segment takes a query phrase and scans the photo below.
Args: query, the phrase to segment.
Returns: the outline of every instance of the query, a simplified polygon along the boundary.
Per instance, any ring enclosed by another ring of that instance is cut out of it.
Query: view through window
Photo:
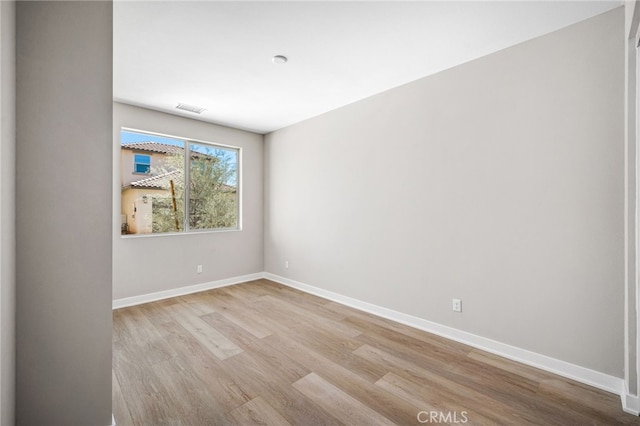
[[[209,143],[121,129],[121,234],[126,235],[176,233],[239,228],[239,149]]]

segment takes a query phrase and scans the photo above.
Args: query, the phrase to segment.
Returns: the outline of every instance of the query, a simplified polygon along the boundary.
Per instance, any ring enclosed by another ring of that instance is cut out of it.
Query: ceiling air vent
[[[175,107],[178,109],[184,110],[190,112],[198,114],[200,114],[205,111],[206,111],[206,109],[199,107],[180,103]]]

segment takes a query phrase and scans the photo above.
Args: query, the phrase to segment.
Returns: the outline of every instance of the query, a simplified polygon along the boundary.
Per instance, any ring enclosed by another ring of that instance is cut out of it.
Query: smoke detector
[[[288,58],[286,56],[282,55],[277,55],[272,58],[272,62],[275,64],[283,64],[287,62],[288,60]]]

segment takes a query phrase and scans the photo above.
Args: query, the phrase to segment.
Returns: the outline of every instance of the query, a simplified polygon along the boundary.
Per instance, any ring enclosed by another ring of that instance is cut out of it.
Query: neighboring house
[[[183,171],[172,168],[166,160],[170,155],[184,154],[184,148],[177,146],[155,142],[141,142],[121,145],[121,229],[123,234],[143,234],[152,233],[154,197],[171,197],[171,180],[176,185],[183,186]]]
[[[154,221],[156,227],[155,232],[170,232],[182,230],[183,226],[182,212],[175,228],[173,224],[172,199],[175,195],[178,211],[182,211],[184,179],[184,170],[173,161],[166,161],[173,155],[184,155],[184,147],[156,142],[141,142],[121,145],[121,234],[149,234],[154,232]],[[196,229],[205,217],[206,228],[217,227],[206,221],[206,217],[211,217],[211,211],[199,201],[207,200],[193,193],[190,199],[191,225]],[[236,203],[237,188],[223,183],[214,183],[215,187],[231,201],[232,205]],[[191,159],[214,159],[207,154],[191,152]],[[172,192],[172,182],[176,192]]]

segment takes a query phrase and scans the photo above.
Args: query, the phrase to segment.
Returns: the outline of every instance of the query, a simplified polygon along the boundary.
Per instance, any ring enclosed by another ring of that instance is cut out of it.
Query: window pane
[[[184,231],[184,226],[183,222],[184,214],[184,187],[182,183],[178,184],[174,183],[174,192],[169,191],[165,194],[159,194],[153,197],[152,214],[151,218],[152,224],[152,233],[180,232]]]
[[[134,162],[137,164],[151,165],[151,160],[149,155],[135,154],[134,157]]]
[[[207,229],[238,228],[238,150],[230,149],[194,143],[190,143],[189,186],[189,228],[198,230]]]
[[[184,155],[185,145],[184,141],[144,133],[132,132],[122,130],[121,135],[121,226],[122,234],[140,234],[178,232],[184,231]],[[150,154],[138,154],[141,150]],[[140,177],[140,173],[147,174]]]
[[[135,164],[135,172],[138,173],[145,174],[150,173],[150,167],[149,165],[141,164]]]

